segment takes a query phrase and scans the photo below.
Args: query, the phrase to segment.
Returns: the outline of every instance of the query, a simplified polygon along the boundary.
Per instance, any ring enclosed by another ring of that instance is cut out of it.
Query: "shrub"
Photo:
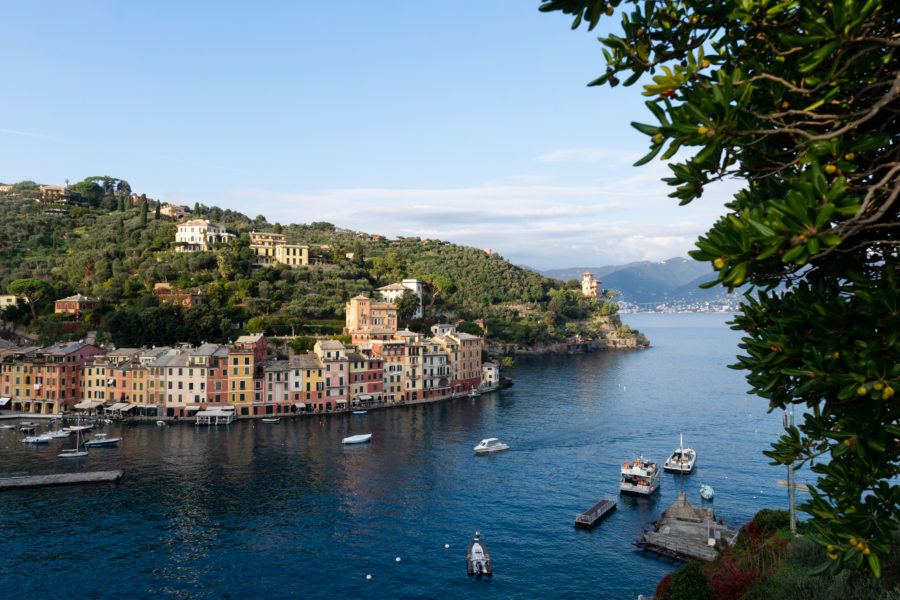
[[[764,535],[768,536],[777,532],[777,530],[789,526],[790,521],[789,512],[782,510],[778,510],[765,508],[756,513],[753,521],[760,529]]]
[[[684,565],[674,572],[672,579],[671,593],[670,598],[673,600],[711,600],[713,596],[713,588],[707,580],[704,570],[704,566],[701,562],[694,561]]]

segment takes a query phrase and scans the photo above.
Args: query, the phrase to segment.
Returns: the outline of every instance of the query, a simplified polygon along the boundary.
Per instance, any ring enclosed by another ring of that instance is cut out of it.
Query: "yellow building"
[[[308,246],[304,245],[287,243],[283,234],[263,232],[250,232],[250,248],[254,254],[253,266],[271,266],[278,263],[287,265],[291,267],[307,266],[309,262]]]
[[[228,403],[235,406],[236,414],[240,416],[249,415],[254,398],[254,350],[247,346],[229,346],[228,351]]]

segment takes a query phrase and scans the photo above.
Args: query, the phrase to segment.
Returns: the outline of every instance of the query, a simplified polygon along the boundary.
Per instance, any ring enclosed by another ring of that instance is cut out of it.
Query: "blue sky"
[[[630,121],[651,122],[638,88],[589,88],[585,85],[605,69],[597,32],[571,31],[568,16],[538,13],[538,0],[464,0],[456,2],[304,2],[72,2],[7,3],[0,49],[6,86],[0,100],[0,181],[7,183],[28,179],[53,185],[101,174],[127,179],[135,190],[169,203],[216,205],[285,224],[329,221],[340,227],[384,235],[436,238],[493,250],[517,264],[541,268],[602,265],[683,256],[719,214],[737,185],[725,183],[688,207],[679,207],[659,180],[669,172],[659,160],[638,169],[630,165],[647,150],[647,138],[629,126]]]

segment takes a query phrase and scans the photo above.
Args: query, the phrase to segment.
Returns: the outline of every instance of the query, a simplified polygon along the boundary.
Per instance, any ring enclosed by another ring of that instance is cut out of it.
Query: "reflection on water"
[[[733,525],[748,520],[760,506],[783,506],[784,499],[773,483],[784,474],[768,466],[760,452],[780,428],[780,417],[766,415],[761,400],[746,400],[742,375],[725,367],[733,361],[738,336],[716,315],[652,315],[627,321],[651,337],[652,350],[518,360],[516,386],[498,393],[435,404],[267,424],[243,421],[217,428],[107,425],[107,431],[124,438],[119,448],[94,449],[86,459],[63,463],[55,458],[57,446],[27,447],[17,442],[18,433],[0,430],[0,472],[50,472],[120,468],[127,472],[121,484],[10,492],[0,494],[0,555],[6,557],[0,580],[4,598],[48,597],[61,589],[76,597],[273,598],[397,597],[548,598],[575,596],[622,598],[651,593],[670,565],[636,555],[632,544],[684,486],[690,500],[698,504],[700,482],[715,486],[717,514]],[[617,488],[619,465],[640,453],[661,463],[677,444],[679,431],[700,456],[696,472],[683,481],[666,473],[655,497],[623,497],[618,510],[592,532],[573,529],[574,516]],[[491,550],[495,575],[490,583],[465,577],[465,545],[477,529]],[[512,447],[495,455],[475,456],[472,447],[484,437],[498,437]],[[372,432],[371,444],[344,447],[342,437]]]

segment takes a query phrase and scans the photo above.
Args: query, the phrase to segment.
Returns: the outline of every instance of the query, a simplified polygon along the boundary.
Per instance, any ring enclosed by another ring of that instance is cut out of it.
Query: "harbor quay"
[[[264,334],[243,335],[230,344],[149,348],[108,348],[82,342],[62,342],[49,347],[16,347],[5,350],[0,359],[0,416],[95,416],[132,421],[195,421],[198,414],[210,411],[230,413],[235,419],[327,414],[443,400],[500,388],[500,364],[482,361],[483,339],[446,324],[433,325],[430,335],[378,325],[349,328],[352,344],[331,339],[317,340],[313,350],[285,358],[272,354]],[[367,301],[366,312],[395,310],[391,303],[375,303],[361,297],[350,302]]]

